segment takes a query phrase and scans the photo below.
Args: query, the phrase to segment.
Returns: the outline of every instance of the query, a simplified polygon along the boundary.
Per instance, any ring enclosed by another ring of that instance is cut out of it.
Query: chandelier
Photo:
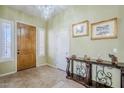
[[[52,17],[61,11],[65,9],[65,6],[57,5],[38,5],[37,7],[41,14],[41,16],[45,18],[46,20]]]

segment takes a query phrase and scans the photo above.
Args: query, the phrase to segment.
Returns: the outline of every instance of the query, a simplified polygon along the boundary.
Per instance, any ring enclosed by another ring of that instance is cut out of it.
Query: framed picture
[[[72,36],[74,37],[87,36],[88,36],[89,32],[89,21],[87,20],[76,24],[74,24],[72,26]]]
[[[114,18],[107,20],[95,23],[91,24],[91,38],[92,40],[105,39],[117,38],[117,31],[118,33],[117,29],[118,31],[117,26],[117,18]]]

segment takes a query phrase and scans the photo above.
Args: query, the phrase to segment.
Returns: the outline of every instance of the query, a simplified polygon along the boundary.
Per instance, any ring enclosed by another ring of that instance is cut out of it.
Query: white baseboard
[[[61,69],[54,65],[49,64],[46,66],[49,66],[56,69],[66,72],[66,70]]]
[[[16,73],[18,71],[12,71],[14,72],[4,73],[6,74],[1,74],[0,77],[6,76],[12,74]]]
[[[36,67],[45,66],[49,64],[45,63],[44,64],[36,65]]]
[[[46,64],[37,65],[37,67],[43,66],[47,66],[57,69],[62,70],[58,68],[54,65],[50,65],[52,64],[44,63]],[[62,71],[64,71],[63,69]]]
[[[46,65],[49,66],[53,68],[58,68],[54,65],[48,64]]]
[[[45,66],[49,66],[54,68],[58,68],[54,65],[48,64],[49,63],[46,63],[38,65],[35,67]]]

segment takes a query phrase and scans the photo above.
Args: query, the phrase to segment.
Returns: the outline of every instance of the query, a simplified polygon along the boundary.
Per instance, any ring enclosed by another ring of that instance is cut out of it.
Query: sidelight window
[[[13,33],[13,23],[11,21],[0,19],[0,61],[6,61],[4,60],[9,61],[12,59],[13,59],[13,46],[14,48],[13,43],[14,45],[13,36],[14,38]]]

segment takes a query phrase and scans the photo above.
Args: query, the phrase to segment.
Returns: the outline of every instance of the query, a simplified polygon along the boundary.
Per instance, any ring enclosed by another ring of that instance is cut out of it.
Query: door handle
[[[17,53],[18,54],[20,54],[19,50]]]
[[[17,54],[20,54],[20,50],[18,48],[17,50]]]

